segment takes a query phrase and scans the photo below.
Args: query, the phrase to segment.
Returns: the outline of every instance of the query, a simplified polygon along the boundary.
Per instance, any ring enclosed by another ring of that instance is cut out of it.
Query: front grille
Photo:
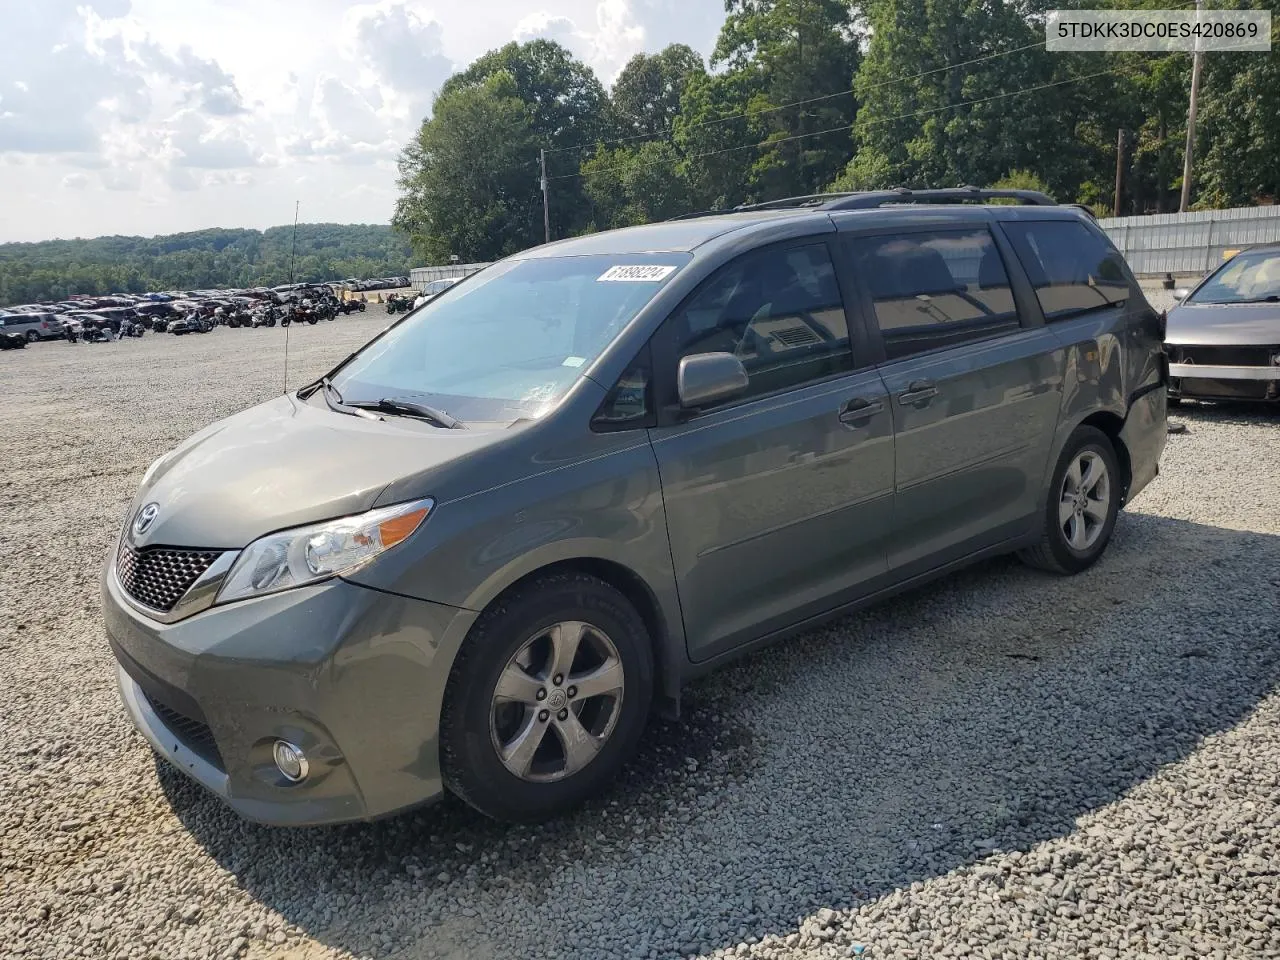
[[[154,698],[150,693],[144,693],[148,703],[169,729],[194,753],[221,769],[222,760],[211,730],[207,724],[186,716]]]
[[[1178,347],[1179,362],[1205,365],[1228,366],[1271,366],[1271,356],[1276,352],[1275,348],[1248,346],[1243,347],[1231,346],[1201,346],[1192,345]]]
[[[219,551],[197,550],[151,547],[136,551],[127,544],[122,544],[117,559],[117,571],[122,586],[133,599],[157,611],[168,613],[219,555]]]

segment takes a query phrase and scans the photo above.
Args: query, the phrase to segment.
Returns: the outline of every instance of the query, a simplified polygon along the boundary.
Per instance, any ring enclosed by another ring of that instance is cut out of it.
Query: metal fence
[[[1199,276],[1209,272],[1235,251],[1252,244],[1280,241],[1280,206],[1256,207],[1103,219],[1099,222],[1138,276],[1153,276],[1168,273],[1178,276]]]
[[[434,280],[468,276],[489,265],[488,263],[470,263],[423,267],[411,269],[410,281],[412,286],[421,292],[427,283]]]

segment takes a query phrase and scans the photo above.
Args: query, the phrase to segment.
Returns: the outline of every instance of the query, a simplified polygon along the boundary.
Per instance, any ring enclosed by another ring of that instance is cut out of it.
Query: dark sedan
[[[1179,290],[1179,304],[1169,313],[1166,342],[1170,360],[1170,399],[1280,401],[1280,243],[1249,248],[1231,258],[1185,295]]]

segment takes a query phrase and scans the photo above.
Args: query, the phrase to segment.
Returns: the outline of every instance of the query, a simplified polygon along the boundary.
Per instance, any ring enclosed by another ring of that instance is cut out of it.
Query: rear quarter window
[[[1011,221],[1003,223],[1002,227],[1029,276],[1042,310],[1049,321],[1059,320],[1089,312],[1123,305],[1131,297],[1130,275],[1122,257],[1104,237],[1081,222],[1056,220],[1052,221]]]

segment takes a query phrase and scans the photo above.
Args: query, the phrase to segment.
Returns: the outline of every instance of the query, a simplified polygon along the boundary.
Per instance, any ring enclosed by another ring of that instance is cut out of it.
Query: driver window
[[[721,269],[671,319],[678,358],[704,352],[729,352],[740,358],[749,376],[747,397],[792,388],[854,368],[845,314],[832,263],[825,242],[802,246],[772,249],[745,256]]]

